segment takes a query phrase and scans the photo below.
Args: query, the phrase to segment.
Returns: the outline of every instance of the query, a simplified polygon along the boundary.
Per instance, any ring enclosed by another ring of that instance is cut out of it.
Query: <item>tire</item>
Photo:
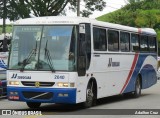
[[[26,102],[27,106],[30,108],[39,108],[41,104],[42,103],[36,102]]]
[[[91,107],[91,106],[95,105],[96,98],[95,100],[96,96],[95,98],[95,93],[93,81],[92,81],[88,84],[86,92],[86,100],[83,104],[84,107],[87,108]]]
[[[134,98],[138,98],[141,94],[141,82],[139,77],[137,77],[135,85],[135,91],[133,92],[133,96]]]

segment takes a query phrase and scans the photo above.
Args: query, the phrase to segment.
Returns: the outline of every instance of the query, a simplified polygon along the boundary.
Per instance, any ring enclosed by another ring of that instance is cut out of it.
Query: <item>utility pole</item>
[[[3,0],[3,26],[2,33],[6,34],[4,33],[6,33],[6,26],[5,28],[6,24],[6,0]]]
[[[80,0],[77,0],[77,16],[80,16]]]

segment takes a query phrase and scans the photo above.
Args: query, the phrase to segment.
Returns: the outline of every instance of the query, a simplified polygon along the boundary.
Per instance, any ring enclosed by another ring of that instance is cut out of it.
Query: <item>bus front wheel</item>
[[[86,94],[86,100],[83,104],[84,107],[87,108],[91,107],[94,103],[95,99],[95,97],[94,84],[92,80],[88,85],[87,87]]]
[[[34,102],[26,102],[26,103],[29,108],[39,108],[41,104],[42,103]]]

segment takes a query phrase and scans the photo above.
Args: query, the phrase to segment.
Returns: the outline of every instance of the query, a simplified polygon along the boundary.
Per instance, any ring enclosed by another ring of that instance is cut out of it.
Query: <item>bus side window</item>
[[[139,51],[139,36],[136,34],[131,34],[131,43],[132,51],[135,52]]]
[[[99,51],[106,51],[107,49],[107,45],[106,34],[106,30],[101,28],[98,28],[94,27],[93,30],[93,34],[94,46],[94,50]]]
[[[128,52],[130,49],[129,50],[130,46],[129,47],[130,39],[130,34],[125,32],[120,32],[120,48],[122,52]]]
[[[118,51],[119,49],[119,32],[117,31],[112,30],[108,30],[108,50],[111,51]]]
[[[152,52],[156,52],[157,51],[156,48],[156,38],[151,36],[149,36],[148,39],[149,47],[149,51]]]
[[[147,36],[141,35],[140,46],[140,50],[144,52],[148,51],[149,47],[148,49],[148,40]]]

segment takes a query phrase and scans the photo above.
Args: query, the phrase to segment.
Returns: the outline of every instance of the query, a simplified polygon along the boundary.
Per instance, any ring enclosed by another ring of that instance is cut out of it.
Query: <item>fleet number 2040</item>
[[[65,79],[65,76],[63,75],[55,75],[54,79]]]

